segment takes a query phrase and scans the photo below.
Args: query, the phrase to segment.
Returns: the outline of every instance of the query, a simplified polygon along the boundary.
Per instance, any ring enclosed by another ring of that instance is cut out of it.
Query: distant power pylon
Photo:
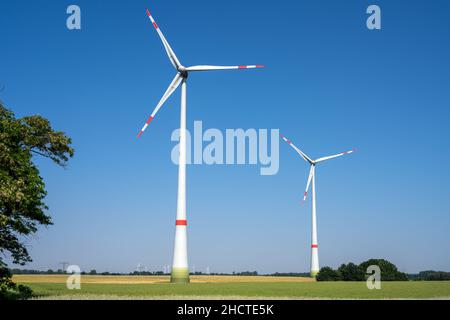
[[[170,266],[171,265],[164,265],[163,268],[163,273],[166,274],[170,274],[171,271]]]
[[[69,262],[63,261],[64,262],[60,262],[59,265],[62,265],[62,271],[65,272],[67,271],[67,267],[69,264]]]

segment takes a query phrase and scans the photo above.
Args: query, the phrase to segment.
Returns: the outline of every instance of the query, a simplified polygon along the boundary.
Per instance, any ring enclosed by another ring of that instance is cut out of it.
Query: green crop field
[[[316,282],[306,278],[246,277],[216,277],[212,276],[204,277],[192,277],[192,284],[170,284],[167,277],[136,277],[110,276],[104,279],[102,276],[81,278],[81,290],[67,290],[65,282],[66,276],[16,276],[14,281],[31,286],[37,299],[450,299],[450,281],[442,281],[430,282],[426,281],[392,282],[382,282],[381,290],[368,290],[365,282]]]

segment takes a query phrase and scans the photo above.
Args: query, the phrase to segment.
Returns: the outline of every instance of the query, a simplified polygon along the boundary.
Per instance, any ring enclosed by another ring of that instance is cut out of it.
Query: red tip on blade
[[[146,122],[147,126],[152,120],[153,118],[151,115]]]
[[[137,138],[141,138],[140,137],[143,133],[143,131],[140,131],[137,137]]]
[[[146,12],[149,17],[151,16],[150,12],[147,8],[146,11]]]
[[[256,68],[265,68],[265,66],[263,65],[256,65]]]

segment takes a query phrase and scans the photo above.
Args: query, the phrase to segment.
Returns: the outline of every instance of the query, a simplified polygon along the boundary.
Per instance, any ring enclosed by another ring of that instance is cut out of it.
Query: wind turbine
[[[304,194],[303,201],[306,201],[307,196],[310,185],[312,184],[312,227],[311,250],[311,269],[310,271],[311,277],[315,277],[320,270],[319,266],[318,247],[317,232],[316,209],[315,179],[315,168],[318,163],[342,156],[348,154],[353,153],[355,150],[348,151],[334,155],[323,157],[313,160],[298,148],[288,139],[282,135],[280,135],[282,139],[290,145],[304,160],[310,164],[310,169],[306,187]]]
[[[187,240],[186,199],[186,102],[186,82],[190,72],[203,71],[242,69],[263,68],[262,65],[219,66],[205,65],[200,65],[188,67],[183,66],[180,62],[148,9],[146,11],[151,22],[158,34],[163,44],[169,58],[177,73],[166,91],[139,133],[138,138],[141,136],[149,124],[154,118],[156,114],[165,102],[178,87],[181,83],[181,102],[180,125],[179,160],[178,189],[175,239],[173,261],[171,276],[171,282],[184,283],[189,282],[189,274],[187,248]]]

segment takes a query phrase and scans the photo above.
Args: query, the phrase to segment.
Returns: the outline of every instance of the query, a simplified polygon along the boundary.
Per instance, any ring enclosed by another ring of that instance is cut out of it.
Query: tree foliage
[[[350,262],[351,263],[346,264],[342,264],[338,269],[338,273],[340,274],[342,280],[345,281],[364,281],[365,279],[365,271],[361,267]]]
[[[52,224],[51,217],[45,213],[48,209],[44,202],[46,194],[45,185],[37,167],[33,162],[33,156],[42,156],[50,159],[59,166],[65,166],[68,160],[75,154],[71,144],[71,139],[62,132],[53,130],[48,120],[38,115],[25,117],[17,119],[11,110],[7,110],[0,101],[0,270],[0,290],[5,291],[5,288],[11,288],[10,276],[6,270],[6,266],[3,259],[7,254],[11,256],[13,263],[22,265],[32,260],[22,240],[35,233],[39,225],[47,226]]]
[[[400,272],[394,264],[384,259],[370,259],[361,263],[360,266],[364,272],[370,265],[376,265],[380,268],[381,274],[381,281],[408,281],[408,276],[404,273]]]
[[[335,270],[330,267],[322,267],[319,272],[316,276],[316,280],[319,281],[338,281],[342,280],[341,276],[338,271]]]
[[[325,267],[321,268],[316,278],[317,281],[365,281],[368,275],[366,272],[367,268],[372,265],[376,265],[380,268],[381,274],[381,281],[407,281],[408,277],[405,273],[399,272],[396,266],[392,263],[384,259],[370,259],[358,265],[353,263],[343,264],[336,270],[329,267]]]
[[[450,280],[450,272],[438,271],[428,270],[426,271],[422,271],[417,275],[414,278],[414,280],[418,280],[435,281],[446,281]]]

